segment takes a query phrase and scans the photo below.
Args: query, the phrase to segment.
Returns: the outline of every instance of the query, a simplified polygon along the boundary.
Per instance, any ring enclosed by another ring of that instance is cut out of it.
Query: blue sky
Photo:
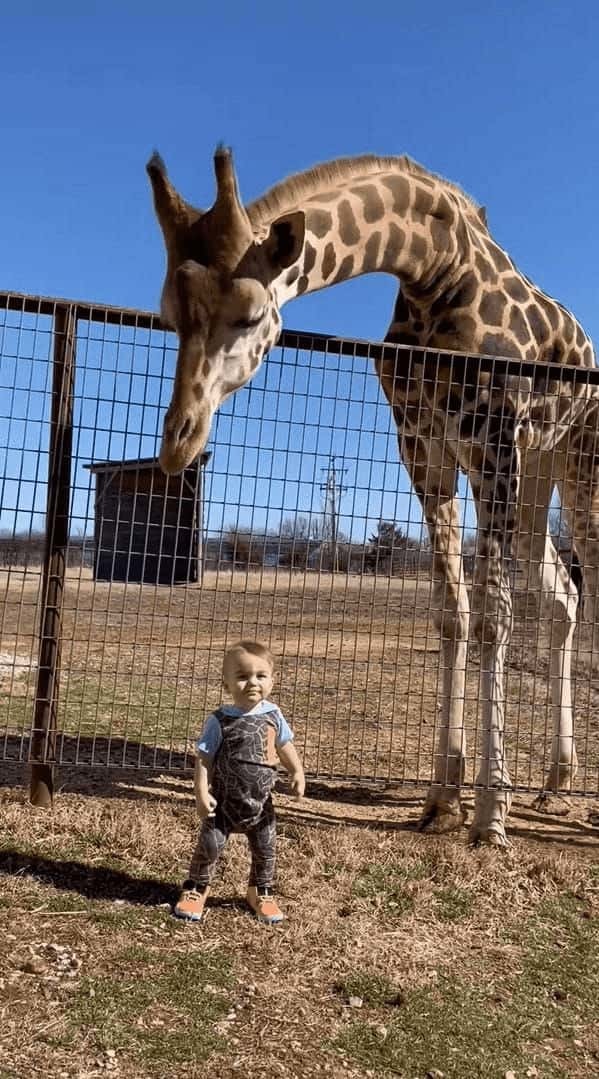
[[[252,3],[141,5],[107,3],[55,4],[22,3],[19,15],[2,14],[0,28],[0,79],[3,170],[0,179],[0,288],[156,309],[163,270],[163,245],[153,217],[144,164],[153,148],[159,148],[178,187],[190,201],[207,206],[213,197],[211,154],[220,139],[233,146],[243,197],[250,199],[287,174],[335,156],[365,152],[406,153],[456,182],[487,207],[491,231],[529,277],[573,309],[595,341],[599,342],[599,216],[597,212],[599,161],[599,7],[592,2],[499,4],[432,1],[420,6],[398,2]],[[283,311],[287,327],[380,339],[388,322],[395,289],[392,279],[371,276],[297,301]]]

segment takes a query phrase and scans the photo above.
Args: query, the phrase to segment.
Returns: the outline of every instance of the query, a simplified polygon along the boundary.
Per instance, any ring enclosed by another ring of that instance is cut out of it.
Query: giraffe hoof
[[[538,812],[547,815],[562,817],[566,817],[570,815],[572,808],[572,802],[568,795],[547,791],[542,791],[535,799],[533,803],[533,808]]]
[[[451,807],[434,804],[426,807],[418,824],[418,831],[423,833],[436,835],[445,834],[460,830],[467,820],[467,812],[458,805]]]
[[[503,831],[491,830],[473,825],[470,830],[469,835],[469,845],[474,848],[481,846],[489,846],[497,849],[508,850],[512,845]]]

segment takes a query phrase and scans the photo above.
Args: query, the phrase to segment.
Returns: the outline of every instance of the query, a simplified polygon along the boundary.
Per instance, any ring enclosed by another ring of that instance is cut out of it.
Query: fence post
[[[52,804],[54,785],[54,764],[56,753],[57,712],[60,676],[62,609],[69,527],[69,512],[71,477],[73,407],[77,314],[75,306],[58,304],[54,308],[53,335],[53,372],[50,439],[48,469],[48,484],[39,653],[31,748],[30,802],[37,806],[48,807]]]

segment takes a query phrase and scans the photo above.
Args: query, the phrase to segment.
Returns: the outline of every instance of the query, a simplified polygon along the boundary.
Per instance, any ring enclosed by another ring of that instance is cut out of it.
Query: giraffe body
[[[465,761],[464,708],[467,643],[472,631],[480,644],[482,737],[472,840],[504,845],[511,786],[504,753],[505,665],[512,620],[512,601],[505,560],[513,550],[528,569],[530,587],[539,590],[552,627],[550,671],[554,730],[547,790],[569,789],[576,770],[570,682],[571,651],[578,594],[547,533],[547,517],[553,489],[557,485],[584,571],[587,602],[596,594],[599,556],[599,388],[555,378],[533,363],[540,360],[557,365],[594,366],[593,346],[572,314],[526,279],[489,234],[484,211],[458,188],[406,158],[344,158],[285,180],[246,208],[241,203],[230,153],[216,151],[217,199],[209,211],[196,210],[175,191],[157,155],[148,164],[156,211],[166,241],[167,265],[161,308],[164,321],[178,332],[180,343],[173,396],[165,421],[160,463],[167,472],[179,472],[204,448],[214,411],[228,395],[249,381],[281,331],[280,307],[294,297],[369,272],[395,274],[401,286],[386,341],[413,347],[411,353],[389,348],[375,368],[397,424],[401,456],[423,508],[433,550],[435,589],[434,616],[441,637],[442,705],[433,782],[423,814],[422,827],[441,832],[461,826],[464,816],[459,800]],[[459,471],[469,476],[478,517],[478,551],[470,605],[463,569],[457,489]],[[521,374],[470,359],[444,363],[420,349],[509,358],[523,363]]]

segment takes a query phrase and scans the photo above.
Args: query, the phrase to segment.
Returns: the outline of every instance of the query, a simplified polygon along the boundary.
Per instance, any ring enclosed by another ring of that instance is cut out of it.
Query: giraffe
[[[180,337],[173,393],[164,423],[159,462],[166,473],[178,473],[205,447],[215,409],[252,378],[280,334],[282,305],[297,296],[367,273],[384,272],[397,277],[400,289],[385,341],[413,349],[386,349],[374,366],[398,428],[400,454],[422,507],[433,550],[434,616],[440,637],[441,703],[433,776],[420,823],[422,830],[440,833],[460,829],[466,818],[461,799],[466,749],[464,722],[466,656],[470,630],[480,645],[480,703],[482,735],[470,840],[502,847],[508,843],[504,826],[512,798],[504,748],[505,670],[513,607],[505,557],[515,548],[551,620],[550,673],[553,725],[551,759],[540,804],[551,807],[551,793],[570,790],[576,769],[570,678],[571,648],[576,621],[577,593],[548,533],[547,520],[553,488],[557,486],[585,572],[585,596],[591,615],[599,562],[599,454],[593,432],[599,429],[599,405],[588,386],[551,377],[534,360],[592,368],[595,361],[591,342],[573,316],[520,273],[489,232],[485,211],[458,187],[406,157],[345,157],[287,178],[246,207],[241,201],[231,151],[219,146],[214,156],[216,199],[207,212],[194,207],[177,192],[158,153],[146,165],[168,260],[161,298],[161,320]],[[470,481],[477,514],[478,551],[470,601],[462,561],[457,480],[461,471]],[[489,369],[475,359],[441,365],[441,350],[521,360],[521,373]]]

